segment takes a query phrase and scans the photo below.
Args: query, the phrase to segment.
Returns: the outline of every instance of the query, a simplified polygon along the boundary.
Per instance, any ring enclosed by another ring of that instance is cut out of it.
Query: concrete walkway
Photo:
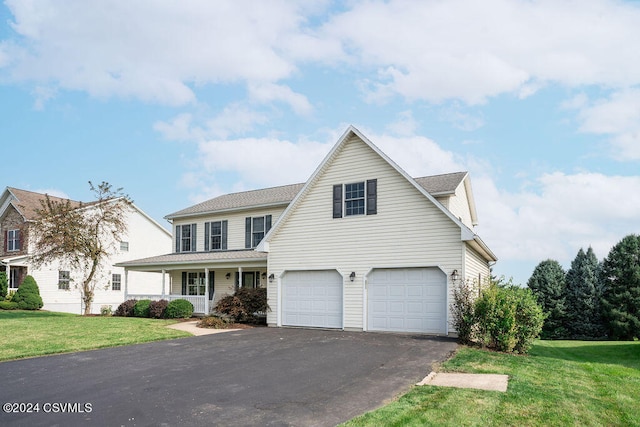
[[[508,375],[492,374],[479,374],[457,373],[440,373],[432,372],[420,382],[416,385],[427,385],[462,388],[468,388],[495,391],[506,392],[508,385]]]
[[[198,322],[197,320],[195,321],[191,321],[181,322],[173,324],[166,326],[169,328],[183,331],[191,333],[193,335],[198,336],[214,334],[227,332],[237,331],[241,329],[223,329],[205,328],[201,328],[196,326]]]

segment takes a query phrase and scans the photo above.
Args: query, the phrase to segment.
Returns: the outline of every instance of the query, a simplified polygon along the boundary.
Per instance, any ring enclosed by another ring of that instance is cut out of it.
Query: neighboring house
[[[171,254],[121,263],[129,271],[153,271],[162,273],[163,295],[170,299],[182,297],[193,301],[196,312],[205,313],[222,297],[241,287],[266,287],[271,310],[267,316],[268,325],[331,328],[350,330],[410,332],[449,334],[449,306],[453,285],[461,280],[483,283],[490,278],[490,265],[498,259],[473,231],[477,218],[469,176],[466,172],[414,178],[408,175],[355,128],[350,126],[306,183],[224,195],[168,215],[174,230],[174,248]]]
[[[41,201],[46,199],[44,194],[7,187],[0,197],[0,271],[7,272],[10,291],[16,291],[26,275],[32,275],[38,284],[44,304],[44,310],[83,314],[83,308],[79,291],[75,285],[81,278],[78,272],[70,271],[65,267],[54,263],[37,269],[30,265],[29,256],[33,249],[29,240],[29,231],[37,217],[36,210],[41,208]],[[102,305],[110,305],[114,311],[124,299],[125,269],[114,264],[133,258],[146,257],[171,250],[171,233],[152,219],[136,206],[132,204],[132,211],[127,214],[128,232],[118,244],[118,252],[103,266],[103,274],[99,279],[92,305],[92,313],[99,313]],[[158,275],[150,273],[134,272],[128,279],[130,283],[135,283],[137,287],[148,292],[160,292]],[[51,200],[62,202],[66,199],[50,196]],[[91,204],[85,204],[85,209],[91,209]],[[75,205],[80,206],[80,202],[70,201]]]

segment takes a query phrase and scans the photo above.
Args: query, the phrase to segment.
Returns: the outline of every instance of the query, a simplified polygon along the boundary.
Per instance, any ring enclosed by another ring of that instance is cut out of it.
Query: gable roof
[[[0,217],[5,214],[6,209],[9,205],[13,206],[25,221],[35,221],[38,216],[36,211],[42,207],[41,202],[46,200],[49,195],[49,199],[56,202],[64,202],[69,201],[72,207],[81,208],[86,208],[99,203],[94,201],[85,203],[69,199],[62,198],[42,193],[19,189],[12,187],[7,187],[5,191],[0,197]],[[171,237],[171,232],[157,222],[132,202],[131,207],[141,215],[170,237]],[[106,200],[107,203],[118,199]]]
[[[0,215],[4,213],[9,204],[13,206],[24,219],[26,221],[36,220],[37,216],[36,211],[42,207],[40,203],[46,199],[47,194],[39,193],[31,191],[18,189],[11,187],[7,187],[4,193],[0,199]],[[63,202],[70,201],[72,205],[79,207],[82,205],[81,202],[49,195],[49,197],[52,201]]]
[[[468,172],[454,172],[456,173],[451,173],[415,178],[413,179],[433,196],[454,194],[457,188],[467,176]]]
[[[272,236],[277,233],[282,224],[287,220],[291,213],[305,196],[309,189],[333,162],[342,147],[353,137],[357,137],[375,152],[448,217],[453,222],[461,229],[461,241],[467,241],[486,258],[497,262],[497,258],[478,236],[457,217],[440,203],[435,198],[424,186],[430,186],[432,190],[436,190],[442,194],[454,192],[457,187],[466,176],[466,172],[454,174],[437,175],[433,177],[424,177],[417,180],[411,177],[383,152],[357,129],[352,125],[345,132],[317,168],[282,214],[255,250],[262,251],[268,251],[269,242]]]

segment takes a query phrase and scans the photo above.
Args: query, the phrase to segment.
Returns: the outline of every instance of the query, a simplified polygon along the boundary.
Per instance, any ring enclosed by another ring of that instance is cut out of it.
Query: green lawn
[[[132,344],[180,337],[191,336],[190,334],[164,327],[176,321],[135,318],[113,317],[85,317],[71,314],[39,311],[10,311],[0,310],[0,361],[20,358]]]
[[[350,421],[345,426],[421,426],[425,425],[474,426],[640,426],[640,342],[537,341],[528,356],[509,355],[468,348],[461,349],[456,356],[442,365],[439,371],[478,373],[497,373],[509,375],[509,387],[506,393],[487,391],[428,386],[416,386],[408,393],[389,405]]]

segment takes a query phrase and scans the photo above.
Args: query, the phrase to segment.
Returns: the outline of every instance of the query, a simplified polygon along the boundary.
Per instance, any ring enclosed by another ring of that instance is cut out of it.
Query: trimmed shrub
[[[527,353],[531,347],[534,341],[541,333],[544,324],[545,316],[541,307],[537,302],[535,295],[528,289],[514,286],[508,289],[513,292],[516,300],[516,344],[514,350],[519,353]]]
[[[149,316],[153,318],[160,319],[165,318],[166,314],[166,310],[169,302],[164,299],[156,301],[151,301],[149,308]]]
[[[129,317],[133,317],[134,315],[134,308],[138,300],[132,299],[125,301],[119,305],[114,314],[114,316]]]
[[[247,323],[259,323],[263,317],[263,314],[270,310],[267,300],[266,288],[241,288],[232,295],[223,297],[215,306],[215,310],[220,313],[228,316],[236,322]]]
[[[18,308],[24,310],[39,310],[43,305],[42,299],[39,293],[39,288],[33,276],[27,275],[19,287],[12,299],[12,301],[18,304]]]
[[[0,309],[5,310],[14,310],[18,309],[18,304],[12,301],[0,301]]]
[[[221,329],[227,329],[231,322],[227,319],[222,317],[216,316],[208,316],[201,319],[197,324],[198,327],[206,328]]]
[[[133,310],[133,315],[136,317],[143,317],[145,318],[150,317],[150,307],[151,300],[147,299],[143,299],[136,302],[136,303]]]
[[[0,301],[4,300],[7,296],[8,288],[8,282],[7,275],[5,271],[1,271],[3,272],[0,272]]]
[[[101,316],[111,316],[112,314],[112,309],[111,305],[102,305],[100,311]]]
[[[189,318],[192,316],[194,308],[192,303],[184,299],[177,299],[168,303],[165,313],[167,318]]]

